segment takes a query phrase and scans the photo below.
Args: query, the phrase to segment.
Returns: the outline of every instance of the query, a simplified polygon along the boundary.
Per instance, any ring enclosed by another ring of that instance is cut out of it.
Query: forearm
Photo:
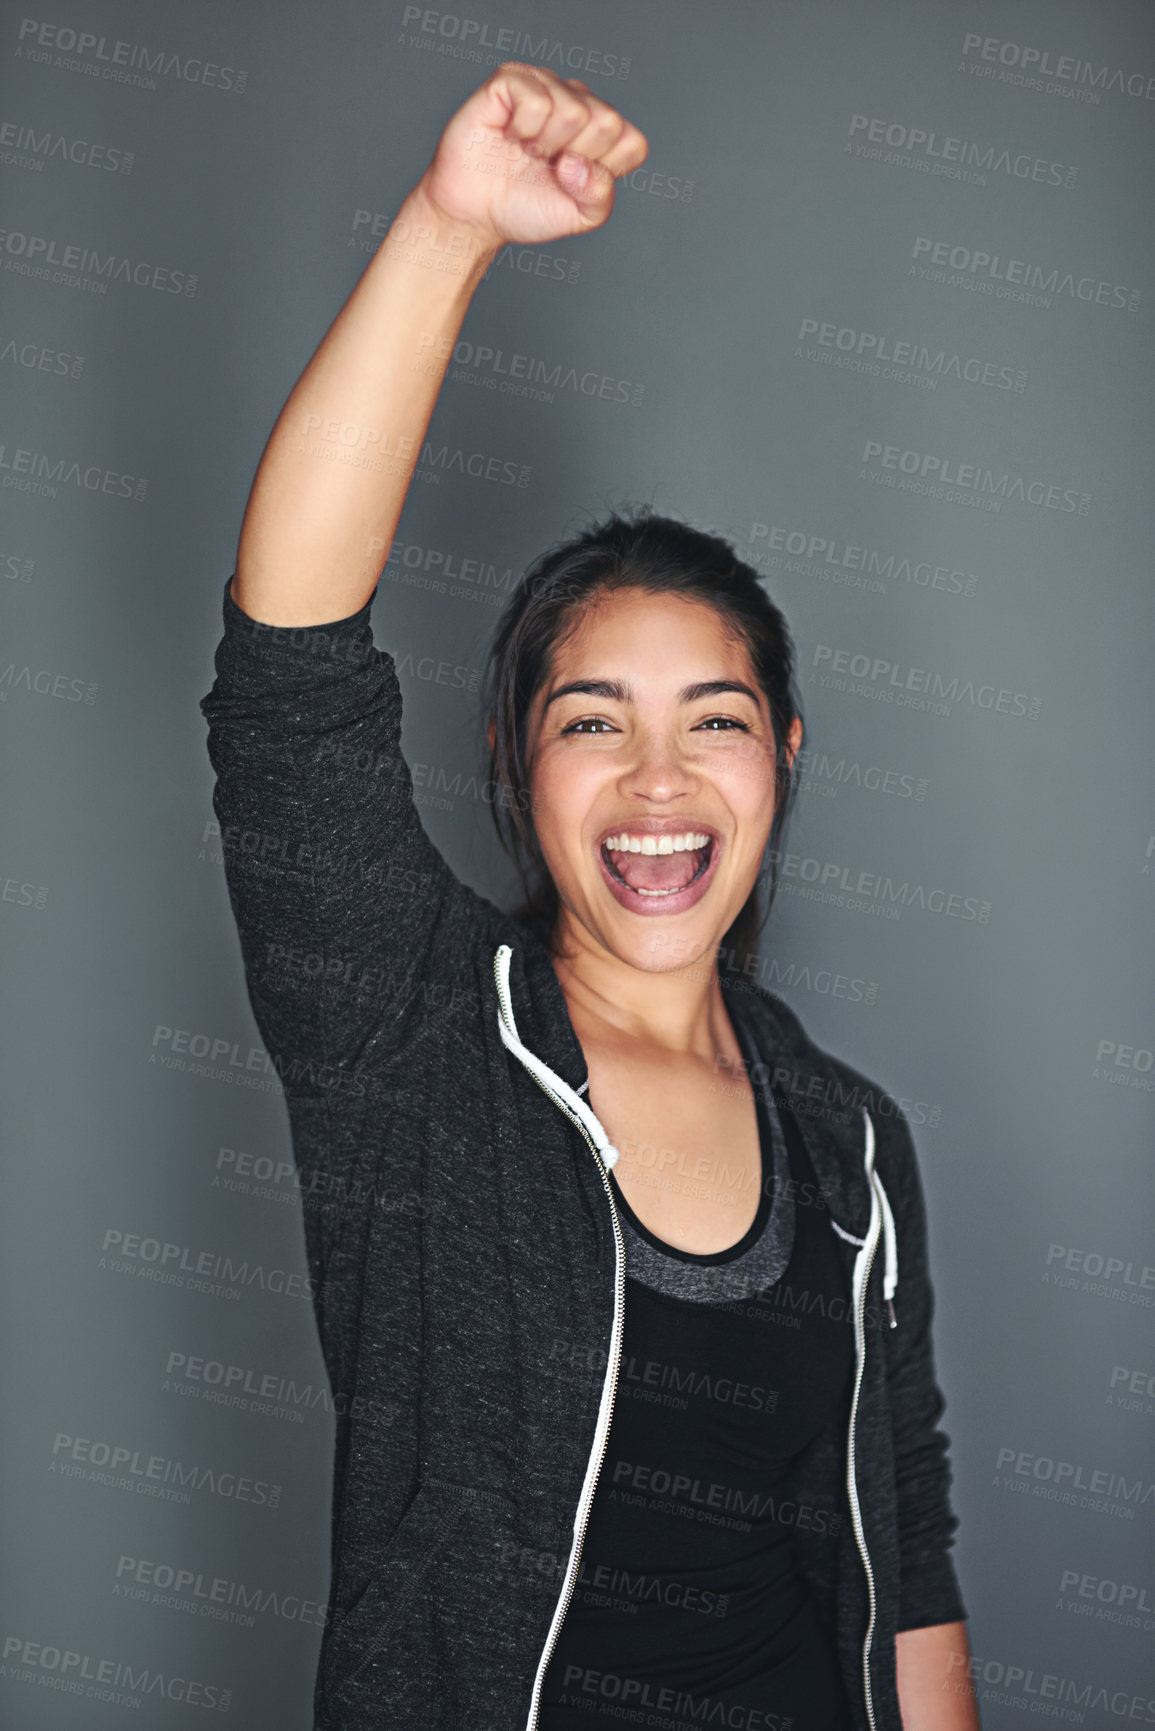
[[[287,399],[261,457],[242,525],[233,590],[237,603],[255,618],[272,624],[305,625],[343,618],[360,609],[373,592],[397,525],[448,361],[476,285],[498,249],[464,224],[453,224],[429,205],[418,182]]]
[[[232,596],[244,612],[269,625],[314,625],[344,619],[366,605],[385,563],[448,361],[478,281],[505,241],[534,244],[600,227],[612,210],[614,178],[635,169],[647,155],[645,137],[578,80],[560,80],[550,69],[504,61],[452,117],[427,168],[288,398],[261,457],[243,520]]]
[[[970,1668],[970,1653],[965,1621],[958,1621],[899,1632],[896,1637],[897,1688],[904,1731],[979,1731],[980,1724]]]

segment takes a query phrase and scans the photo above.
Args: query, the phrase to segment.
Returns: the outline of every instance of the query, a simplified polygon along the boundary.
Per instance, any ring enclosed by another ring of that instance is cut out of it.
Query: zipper
[[[871,1223],[859,1257],[865,1259],[855,1314],[856,1355],[857,1362],[848,1431],[847,1464],[847,1484],[854,1534],[867,1580],[869,1615],[862,1651],[862,1678],[867,1718],[871,1731],[876,1730],[869,1666],[869,1658],[877,1612],[875,1580],[866,1542],[855,1476],[855,1429],[866,1354],[865,1318],[867,1288],[882,1226],[882,1210],[873,1169],[873,1128],[868,1114],[864,1111],[867,1128],[866,1165],[871,1188]]]
[[[574,1124],[595,1158],[610,1208],[615,1241],[615,1301],[610,1350],[600,1409],[575,1520],[575,1537],[562,1587],[535,1675],[525,1731],[537,1731],[543,1680],[575,1587],[592,1502],[604,1460],[619,1377],[624,1325],[625,1261],[624,1238],[606,1167],[594,1141],[577,1115],[530,1070],[530,1074],[553,1104]],[[869,1657],[877,1614],[876,1585],[864,1533],[855,1475],[855,1430],[866,1355],[865,1315],[867,1287],[884,1221],[881,1187],[873,1170],[874,1132],[869,1114],[863,1109],[866,1132],[865,1164],[871,1189],[871,1220],[858,1257],[865,1259],[855,1312],[856,1368],[848,1430],[847,1485],[854,1533],[867,1581],[869,1613],[862,1651],[862,1679],[869,1731],[877,1731],[869,1669]],[[494,978],[501,1015],[509,1033],[516,1027],[507,990],[495,955]],[[892,1304],[887,1300],[891,1327],[896,1325]],[[841,1236],[850,1237],[833,1223]]]
[[[535,1731],[539,1719],[541,1687],[567,1610],[575,1588],[592,1501],[604,1460],[619,1377],[624,1328],[625,1244],[607,1170],[593,1141],[576,1115],[529,1071],[538,1086],[577,1128],[595,1158],[610,1206],[615,1240],[615,1300],[610,1349],[599,1414],[575,1520],[575,1537],[562,1587],[535,1675],[525,1731]],[[495,957],[494,976],[501,1014],[508,1027],[514,1026],[511,1008]]]

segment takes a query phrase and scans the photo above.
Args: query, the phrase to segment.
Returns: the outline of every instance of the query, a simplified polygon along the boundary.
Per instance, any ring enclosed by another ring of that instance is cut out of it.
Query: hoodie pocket
[[[357,1600],[332,1627],[325,1670],[327,1690],[341,1692],[366,1679],[370,1667],[380,1656],[398,1623],[436,1569],[454,1565],[446,1561],[451,1539],[468,1511],[480,1501],[488,1502],[493,1493],[441,1479],[427,1478],[419,1483],[416,1493],[390,1538],[386,1550]]]

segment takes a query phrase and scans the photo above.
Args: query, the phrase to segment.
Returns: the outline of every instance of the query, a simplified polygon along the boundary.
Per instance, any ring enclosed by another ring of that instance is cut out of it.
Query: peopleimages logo
[[[1114,1365],[1110,1373],[1109,1390],[1105,1398],[1105,1405],[1126,1412],[1155,1416],[1155,1373],[1145,1368],[1133,1370],[1128,1366]]]
[[[1146,1613],[1148,1618],[1155,1616],[1155,1589],[1149,1592],[1147,1584],[1121,1582],[1072,1569],[1065,1569],[1062,1574],[1059,1588],[1060,1594],[1074,1590],[1078,1598],[1097,1601],[1100,1606],[1117,1606],[1125,1612],[1128,1607],[1133,1607],[1135,1611]],[[1155,1629],[1155,1622],[1147,1622],[1146,1627]]]
[[[155,1706],[158,1696],[181,1704],[224,1713],[229,1711],[233,1691],[204,1680],[157,1670],[145,1663],[126,1661],[99,1654],[71,1650],[65,1645],[35,1641],[20,1635],[7,1635],[4,1640],[2,1665],[7,1679],[50,1687],[62,1692],[140,1710],[145,1696],[152,1697],[151,1706]]]
[[[324,1628],[328,1620],[326,1606],[297,1594],[251,1585],[217,1576],[209,1576],[194,1567],[120,1554],[111,1591],[114,1596],[183,1611],[248,1628],[256,1627],[255,1613]]]
[[[955,674],[949,677],[937,670],[908,667],[897,661],[820,643],[814,649],[808,682],[871,699],[948,715],[955,702],[996,713],[1036,720],[1041,713],[1041,698],[975,682]]]
[[[535,37],[527,30],[493,24],[486,20],[443,12],[417,4],[405,5],[401,19],[402,30],[412,32],[397,39],[404,45],[418,47],[478,62],[497,63],[511,58],[549,66],[561,77],[584,73],[626,80],[632,62],[628,56],[572,44],[544,35]]]
[[[801,321],[797,343],[811,343],[834,354],[821,357],[835,363],[848,357],[866,362],[866,370],[875,375],[910,383],[912,375],[925,374],[927,388],[935,388],[940,378],[1022,393],[1026,387],[1026,370],[975,356],[967,356],[934,345],[821,321],[807,317]],[[805,352],[798,347],[796,357]]]
[[[796,893],[809,900],[820,901],[897,920],[905,907],[983,924],[989,923],[992,907],[991,901],[904,880],[900,884],[885,874],[871,870],[858,870],[841,862],[827,861],[775,849],[768,853],[768,863],[779,868],[778,893]]]
[[[1148,72],[1130,72],[1106,62],[1096,63],[1076,57],[1054,54],[1051,49],[1020,44],[974,33],[967,33],[963,40],[962,57],[968,72],[1096,102],[1101,90],[1149,101],[1155,100],[1155,75]]]
[[[239,1297],[243,1289],[258,1289],[269,1293],[310,1300],[315,1293],[310,1275],[246,1259],[238,1262],[229,1254],[108,1227],[103,1234],[98,1267],[216,1296]]]
[[[113,253],[101,254],[93,248],[59,242],[56,238],[33,235],[20,231],[0,229],[0,249],[5,254],[4,268],[21,274],[66,281],[71,287],[73,281],[88,280],[98,285],[100,292],[105,292],[108,282],[117,281],[165,293],[194,296],[197,291],[198,275]]]
[[[950,1654],[948,1665],[950,1673],[968,1669],[976,1685],[987,1685],[980,1691],[984,1699],[1021,1707],[1037,1713],[1083,1722],[1085,1714],[1074,1709],[1088,1709],[1147,1724],[1155,1724],[1155,1701],[1112,1686],[1068,1678],[1061,1675],[977,1655],[969,1657],[957,1652]]]
[[[795,755],[794,766],[800,777],[801,790],[820,791],[827,797],[834,797],[840,786],[856,786],[872,792],[880,792],[906,799],[925,800],[928,788],[928,779],[871,764],[863,766],[860,762],[842,757],[834,757],[810,748],[802,748]]]
[[[806,575],[831,576],[833,581],[884,594],[890,579],[897,579],[918,588],[973,597],[977,589],[978,575],[948,566],[846,542],[840,537],[756,522],[750,526],[748,556],[754,563]]]
[[[863,447],[861,463],[923,483],[934,496],[966,502],[969,496],[987,500],[991,508],[998,509],[1003,501],[1016,502],[1085,516],[1090,508],[1092,493],[1005,471],[999,473],[979,463],[960,462],[948,456],[911,450],[869,439]],[[864,468],[860,478],[872,478]]]
[[[48,63],[117,82],[157,89],[156,77],[174,77],[183,82],[240,94],[246,86],[248,73],[195,56],[185,56],[122,40],[114,40],[70,27],[25,17],[19,27],[15,57],[37,63]]]
[[[48,160],[56,160],[110,172],[131,174],[135,158],[134,153],[121,148],[52,132],[48,130],[39,131],[31,125],[8,121],[0,123],[0,160],[12,166],[30,167],[40,171]]]
[[[1134,1519],[1136,1508],[1155,1504],[1155,1483],[1138,1478],[1128,1481],[1123,1474],[1034,1454],[1004,1446],[997,1450],[995,1486],[1006,1490],[1029,1493],[1050,1500]]]
[[[907,274],[943,282],[951,279],[931,276],[930,266],[979,279],[987,285],[984,292],[999,294],[1000,298],[1029,299],[1032,294],[1044,297],[1043,304],[1049,304],[1049,296],[1065,296],[1088,303],[1136,312],[1142,291],[1088,275],[1079,275],[1057,266],[1046,265],[919,235],[914,241],[911,256],[914,261]]]
[[[47,372],[54,376],[61,376],[79,380],[84,372],[85,360],[83,356],[60,351],[50,345],[39,342],[31,342],[9,337],[0,343],[0,364],[8,363],[15,367]]]
[[[391,542],[381,574],[406,585],[461,599],[476,600],[495,606],[504,605],[520,574],[513,566],[499,567],[483,558],[463,557],[458,553],[397,539]],[[376,537],[370,541],[370,554],[378,557],[387,543]]]
[[[160,1392],[194,1395],[211,1403],[250,1411],[266,1416],[302,1421],[305,1413],[321,1408],[325,1413],[367,1415],[371,1410],[388,1417],[393,1409],[385,1403],[340,1390],[333,1394],[326,1379],[302,1384],[290,1376],[226,1362],[174,1349],[167,1354]]]
[[[986,172],[1002,173],[1014,178],[1069,188],[1075,185],[1079,169],[1025,152],[970,141],[896,122],[856,114],[851,117],[848,136],[856,142],[845,149],[871,160],[891,161],[928,172],[986,184]],[[951,173],[952,165],[956,165],[956,176]]]
[[[1155,1265],[1137,1263],[1130,1259],[1051,1242],[1046,1255],[1046,1270],[1043,1277],[1044,1283],[1077,1287],[1082,1276],[1082,1289],[1101,1293],[1110,1288],[1131,1288],[1131,1298],[1149,1305],[1155,1305]],[[1058,1269],[1052,1268],[1056,1261],[1062,1266]],[[1126,1294],[1114,1294],[1125,1298]]]
[[[6,702],[9,691],[22,690],[48,696],[60,701],[79,702],[91,705],[96,702],[98,684],[47,669],[33,671],[30,665],[18,667],[13,662],[0,669],[0,702]]]
[[[601,400],[640,406],[646,388],[641,383],[601,374],[596,369],[580,371],[576,366],[560,361],[546,361],[538,357],[459,339],[452,347],[449,375],[452,380],[538,401],[553,402],[555,391],[566,391]],[[419,340],[419,352],[434,345],[434,337],[423,335]],[[436,353],[442,358],[443,350],[439,342]]]
[[[3,442],[0,446],[0,487],[56,498],[59,485],[76,487],[81,490],[130,499],[139,502],[145,498],[149,484],[147,479],[129,475],[72,457],[41,452]]]
[[[247,1475],[155,1454],[121,1443],[98,1439],[86,1439],[58,1431],[53,1441],[49,1471],[59,1476],[84,1479],[186,1505],[191,1501],[190,1491],[204,1491],[212,1495],[274,1509],[280,1506],[282,1484],[250,1479]]]

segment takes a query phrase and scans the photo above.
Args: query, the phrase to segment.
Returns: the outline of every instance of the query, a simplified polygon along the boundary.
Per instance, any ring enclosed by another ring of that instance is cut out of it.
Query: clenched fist
[[[649,147],[643,134],[578,79],[561,79],[547,68],[512,61],[503,63],[453,116],[419,185],[427,200],[451,222],[473,228],[487,245],[540,243],[597,228],[607,220],[613,208],[615,177],[632,172],[644,161]]]

